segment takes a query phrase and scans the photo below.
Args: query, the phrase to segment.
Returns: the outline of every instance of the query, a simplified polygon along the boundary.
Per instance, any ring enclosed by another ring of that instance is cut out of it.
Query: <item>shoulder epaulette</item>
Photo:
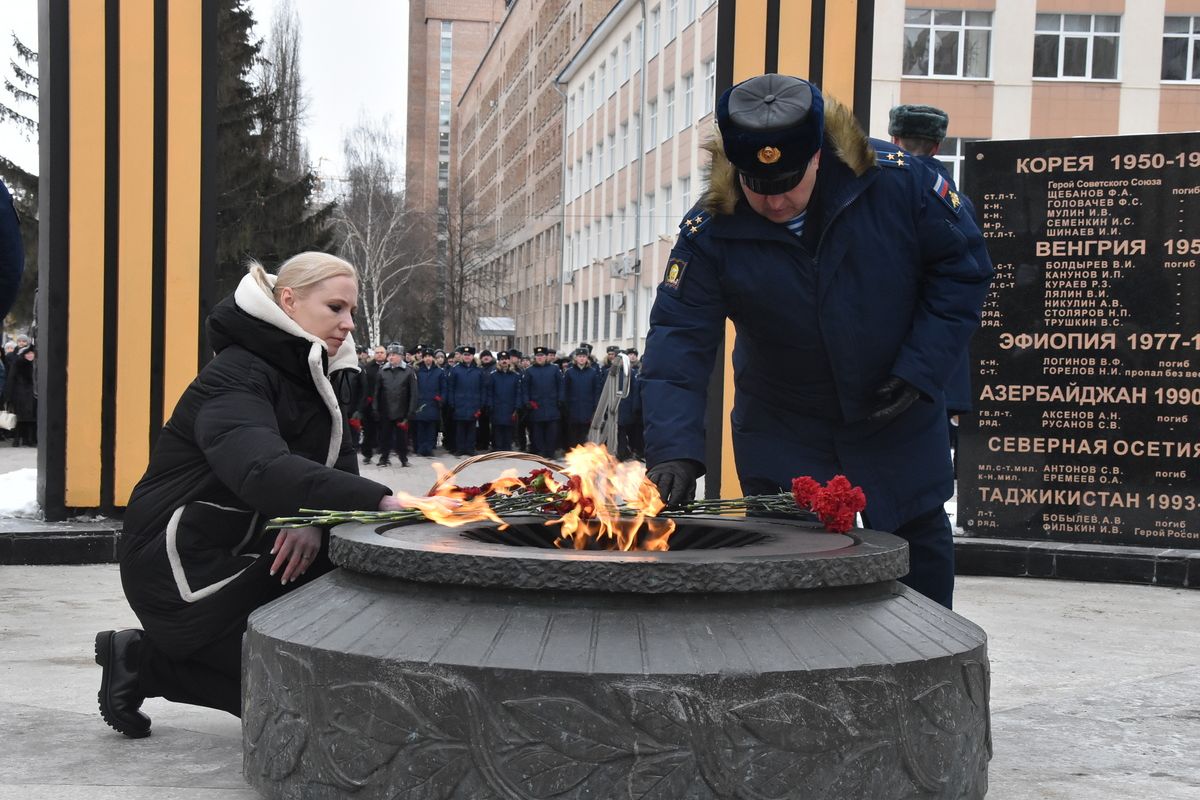
[[[881,166],[897,168],[907,168],[910,160],[914,157],[903,151],[896,150],[894,151],[876,151],[877,161]]]
[[[696,208],[687,216],[682,220],[679,226],[681,233],[685,238],[690,239],[694,237],[701,232],[712,218],[710,213],[701,209]]]

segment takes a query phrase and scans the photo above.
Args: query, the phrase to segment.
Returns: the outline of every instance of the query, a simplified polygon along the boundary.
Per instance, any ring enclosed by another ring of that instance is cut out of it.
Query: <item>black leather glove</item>
[[[874,423],[891,421],[912,405],[920,396],[920,391],[904,380],[895,376],[890,376],[874,393],[876,404],[875,410],[867,417],[867,421]]]
[[[696,480],[704,473],[704,467],[700,463],[689,459],[678,459],[662,462],[649,469],[646,475],[656,486],[663,501],[669,508],[677,508],[695,499]]]

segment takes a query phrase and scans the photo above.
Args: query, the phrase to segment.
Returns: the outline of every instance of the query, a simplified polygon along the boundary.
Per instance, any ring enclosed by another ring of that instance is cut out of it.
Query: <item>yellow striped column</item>
[[[156,435],[198,367],[202,351],[201,312],[206,281],[201,267],[212,247],[204,210],[211,193],[203,163],[214,133],[211,90],[216,28],[216,5],[199,0],[40,0],[41,192],[38,321],[39,347],[39,497],[48,520],[85,512],[113,512],[123,507],[145,468]]]
[[[719,0],[717,46],[717,93],[752,76],[769,72],[788,74],[811,80],[828,95],[851,107],[866,130],[870,109],[870,90],[874,0]],[[735,464],[729,423],[734,397],[732,358],[735,335],[732,323],[726,322],[723,356],[719,358],[709,389],[706,492],[707,497],[741,497]]]

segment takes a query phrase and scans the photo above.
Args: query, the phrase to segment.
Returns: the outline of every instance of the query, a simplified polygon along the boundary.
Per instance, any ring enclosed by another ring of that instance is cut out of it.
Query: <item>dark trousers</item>
[[[533,452],[549,459],[554,456],[560,424],[559,419],[549,421],[535,421],[530,423],[530,445]]]
[[[442,412],[442,427],[443,437],[442,446],[450,453],[457,453],[455,438],[455,422],[449,408],[443,405]]]
[[[491,442],[491,428],[492,426],[490,413],[484,409],[477,421],[478,425],[476,433],[476,448],[480,451],[485,451],[489,449]]]
[[[427,456],[431,455],[436,443],[438,425],[437,421],[414,421],[414,448],[417,455]]]
[[[513,448],[514,426],[510,424],[503,425],[499,424],[494,424],[492,428],[492,441],[493,449],[498,450],[510,450]]]
[[[360,453],[365,458],[371,458],[375,451],[377,444],[379,423],[374,419],[373,412],[369,409],[363,412],[361,420],[361,434]]]
[[[139,689],[146,697],[162,697],[173,702],[191,704],[225,711],[235,716],[241,717],[241,647],[243,631],[238,630],[215,642],[187,658],[180,659],[172,658],[160,650],[148,634],[143,635],[137,656]]]
[[[645,450],[643,421],[639,414],[630,427],[630,447],[635,457],[640,459],[644,457]]]
[[[458,455],[475,455],[476,429],[476,419],[468,420],[455,420],[455,443],[457,446],[453,452]]]
[[[270,576],[268,572],[273,559],[266,551],[274,539],[273,532],[268,532],[259,546],[263,551],[260,557],[235,584],[218,593],[199,602],[219,604],[222,614],[197,623],[194,617],[182,615],[175,621],[152,617],[143,620],[144,633],[137,653],[132,654],[138,669],[138,689],[145,696],[217,709],[241,717],[241,645],[249,614],[255,609],[333,570],[326,543],[307,572],[285,587],[280,584],[279,576]],[[227,618],[221,632],[197,647],[193,644],[183,651],[175,652],[180,646],[177,637],[170,646],[157,644],[153,635],[161,628],[164,643],[178,636],[179,631],[193,625],[207,631],[214,620],[222,617]]]
[[[943,507],[939,506],[903,524],[892,533],[908,541],[910,570],[900,581],[906,585],[947,608],[951,608],[954,585],[954,545],[951,525]],[[865,520],[869,528],[870,522]]]
[[[617,457],[621,460],[629,460],[637,455],[632,446],[632,437],[633,429],[638,426],[631,424],[618,425],[618,444]]]
[[[587,441],[588,434],[590,426],[590,422],[582,422],[570,421],[567,426],[567,434],[564,449],[569,450]]]
[[[529,431],[528,412],[522,411],[518,413],[518,419],[515,429],[515,440],[514,445],[516,449],[526,451],[529,445]]]
[[[399,420],[380,421],[379,440],[380,462],[388,461],[391,452],[395,452],[402,462],[407,462],[408,450],[408,431],[398,427]]]

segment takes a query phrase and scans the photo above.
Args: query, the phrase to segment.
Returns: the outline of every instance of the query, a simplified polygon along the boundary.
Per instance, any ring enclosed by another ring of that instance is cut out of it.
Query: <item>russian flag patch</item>
[[[961,207],[961,201],[956,191],[951,187],[951,183],[945,179],[942,175],[936,174],[936,179],[932,188],[934,193],[956,216],[960,213]]]

